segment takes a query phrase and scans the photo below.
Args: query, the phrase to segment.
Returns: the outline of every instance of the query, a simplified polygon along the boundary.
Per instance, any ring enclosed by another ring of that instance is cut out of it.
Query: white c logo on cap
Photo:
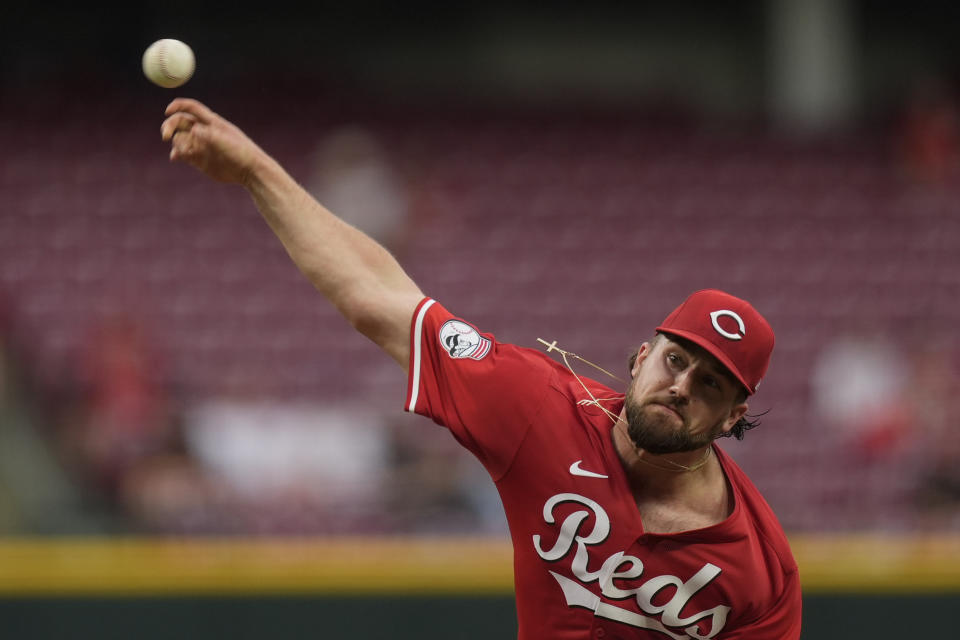
[[[710,313],[710,316],[713,328],[721,335],[726,338],[732,340],[741,340],[744,336],[746,332],[744,322],[738,314],[729,310],[718,310]],[[725,330],[719,325],[718,318],[722,316],[728,316],[732,318],[737,322],[740,332],[739,334],[734,334]]]

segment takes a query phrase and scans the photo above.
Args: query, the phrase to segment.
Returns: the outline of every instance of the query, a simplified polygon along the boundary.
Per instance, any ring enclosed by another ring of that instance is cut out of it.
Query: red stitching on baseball
[[[165,55],[166,47],[166,43],[164,42],[160,44],[158,51],[158,57],[159,61],[160,69],[163,75],[168,79],[174,81],[178,79],[169,72],[166,65],[166,59]]]

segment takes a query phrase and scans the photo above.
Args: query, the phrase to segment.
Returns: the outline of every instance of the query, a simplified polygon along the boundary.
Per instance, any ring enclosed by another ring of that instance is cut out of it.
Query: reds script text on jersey
[[[565,367],[541,352],[501,343],[454,316],[430,299],[423,300],[413,316],[407,407],[447,427],[458,441],[478,457],[496,483],[505,509],[514,548],[515,584],[520,640],[597,638],[786,640],[800,638],[801,602],[797,567],[779,522],[750,480],[718,446],[714,449],[735,495],[733,514],[719,524],[702,529],[670,534],[647,534],[611,436],[612,422],[599,408],[577,404],[589,396]],[[593,380],[581,378],[597,399],[616,398],[618,394]],[[616,415],[622,407],[622,399],[607,406]]]

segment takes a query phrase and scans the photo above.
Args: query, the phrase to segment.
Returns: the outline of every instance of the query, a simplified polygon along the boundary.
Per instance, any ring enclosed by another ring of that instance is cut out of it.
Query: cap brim
[[[752,395],[755,391],[744,378],[727,355],[718,347],[708,340],[697,334],[681,330],[677,330],[661,327],[657,327],[656,331],[663,334],[676,336],[692,342],[706,350],[718,360],[741,384],[745,389],[749,395]]]

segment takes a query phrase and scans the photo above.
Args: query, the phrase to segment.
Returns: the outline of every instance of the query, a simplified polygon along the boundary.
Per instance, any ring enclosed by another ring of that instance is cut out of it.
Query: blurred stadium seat
[[[537,337],[550,339],[615,372],[625,373],[627,354],[680,299],[696,288],[721,287],[746,297],[768,315],[779,337],[773,365],[752,408],[770,412],[742,444],[724,443],[763,489],[789,531],[900,528],[916,511],[912,494],[918,479],[908,451],[889,459],[863,460],[811,409],[811,376],[815,355],[840,333],[869,325],[909,349],[930,340],[955,361],[960,350],[954,329],[960,314],[960,231],[958,185],[924,186],[906,180],[882,130],[833,140],[790,142],[755,130],[721,134],[645,125],[643,121],[550,115],[547,119],[446,114],[440,124],[427,113],[418,119],[381,113],[365,124],[384,141],[398,167],[417,167],[406,176],[419,198],[400,259],[428,295],[502,339],[533,346]],[[208,184],[181,166],[169,166],[151,128],[132,118],[112,123],[107,147],[103,132],[88,132],[80,121],[65,120],[55,149],[29,147],[40,134],[26,126],[13,133],[27,153],[0,155],[4,215],[0,219],[0,287],[10,300],[12,330],[41,396],[77,382],[70,377],[87,329],[111,310],[122,309],[144,322],[166,367],[170,386],[191,403],[215,398],[240,377],[264,399],[400,407],[403,375],[329,308],[290,263],[241,190]],[[312,119],[250,126],[252,133],[297,176],[321,133]],[[952,514],[937,525],[960,528]],[[395,388],[381,383],[394,374]]]

